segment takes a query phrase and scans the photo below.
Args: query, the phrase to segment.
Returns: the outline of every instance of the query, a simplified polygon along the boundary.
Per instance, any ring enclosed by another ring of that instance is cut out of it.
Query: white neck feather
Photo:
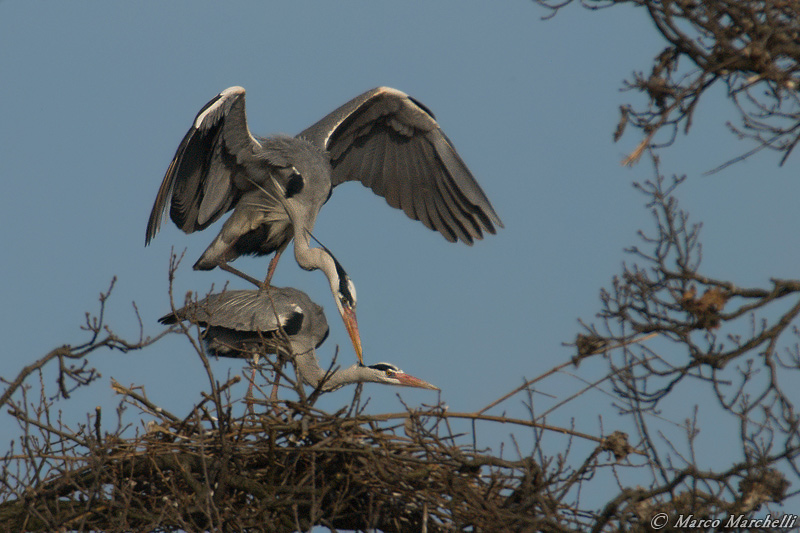
[[[295,360],[300,378],[307,384],[317,388],[324,380],[323,391],[332,391],[349,384],[353,384],[363,382],[380,382],[374,370],[365,366],[361,366],[357,364],[347,368],[334,370],[327,374],[320,366],[314,350],[309,351],[295,356]]]

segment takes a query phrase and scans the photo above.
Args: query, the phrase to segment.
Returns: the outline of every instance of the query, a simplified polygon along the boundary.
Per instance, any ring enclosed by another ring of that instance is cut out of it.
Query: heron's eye
[[[389,369],[388,368],[385,372],[386,376],[389,377],[393,377],[395,373],[393,370]]]
[[[353,304],[350,298],[347,297],[343,295],[340,295],[340,302],[343,307],[344,308],[348,308],[352,309],[353,308]]]

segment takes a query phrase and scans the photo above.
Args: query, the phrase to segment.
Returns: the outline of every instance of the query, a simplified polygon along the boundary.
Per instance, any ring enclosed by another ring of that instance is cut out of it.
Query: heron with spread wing
[[[227,264],[241,255],[273,255],[264,285],[269,285],[279,257],[293,238],[296,262],[306,270],[322,269],[336,298],[338,289],[335,265],[324,249],[310,247],[309,237],[318,213],[336,185],[349,181],[360,181],[392,205],[452,242],[461,241],[470,244],[503,225],[488,199],[427,107],[399,90],[381,86],[356,97],[294,137],[287,136],[255,137],[247,126],[244,88],[231,86],[202,107],[177,150],[160,187],[147,224],[146,245],[157,234],[168,205],[171,220],[186,233],[202,230],[233,209],[212,243],[193,266],[197,270],[209,270],[218,266],[258,284],[260,283]],[[363,361],[355,316],[341,315],[351,337],[359,362]]]

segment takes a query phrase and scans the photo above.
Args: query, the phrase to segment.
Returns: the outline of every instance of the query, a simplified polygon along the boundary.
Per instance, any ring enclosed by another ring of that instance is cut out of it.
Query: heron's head
[[[361,341],[358,326],[356,313],[357,301],[355,285],[349,277],[342,266],[328,249],[323,247],[324,252],[328,254],[335,266],[335,275],[330,277],[331,289],[338,309],[352,342],[360,364],[363,365],[363,358]]]
[[[407,374],[391,363],[379,363],[374,365],[364,366],[362,371],[366,381],[381,383],[392,385],[412,387],[436,390],[440,390],[439,388],[431,384],[413,376]]]
[[[353,344],[359,363],[363,365],[362,349],[356,316],[356,291],[353,283],[342,266],[329,249],[313,236],[307,229],[303,234],[295,236],[295,252],[296,258],[301,267],[309,269],[321,269],[329,281],[334,300]],[[313,239],[319,244],[319,248],[310,248],[307,244],[309,238]],[[306,246],[298,246],[301,239],[305,240]]]

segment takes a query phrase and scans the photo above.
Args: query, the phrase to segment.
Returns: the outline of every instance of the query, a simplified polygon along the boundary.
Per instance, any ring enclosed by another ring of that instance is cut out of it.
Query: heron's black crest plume
[[[327,247],[316,238],[310,230],[306,229],[309,236],[331,257],[334,262],[338,277],[339,275],[340,291],[344,294],[348,294],[349,290],[346,286],[346,281],[349,277],[341,264]],[[341,286],[345,286],[344,290]]]
[[[384,372],[390,370],[394,372],[398,372],[399,370],[397,367],[391,364],[387,363],[378,363],[373,365],[369,365],[370,368]]]

